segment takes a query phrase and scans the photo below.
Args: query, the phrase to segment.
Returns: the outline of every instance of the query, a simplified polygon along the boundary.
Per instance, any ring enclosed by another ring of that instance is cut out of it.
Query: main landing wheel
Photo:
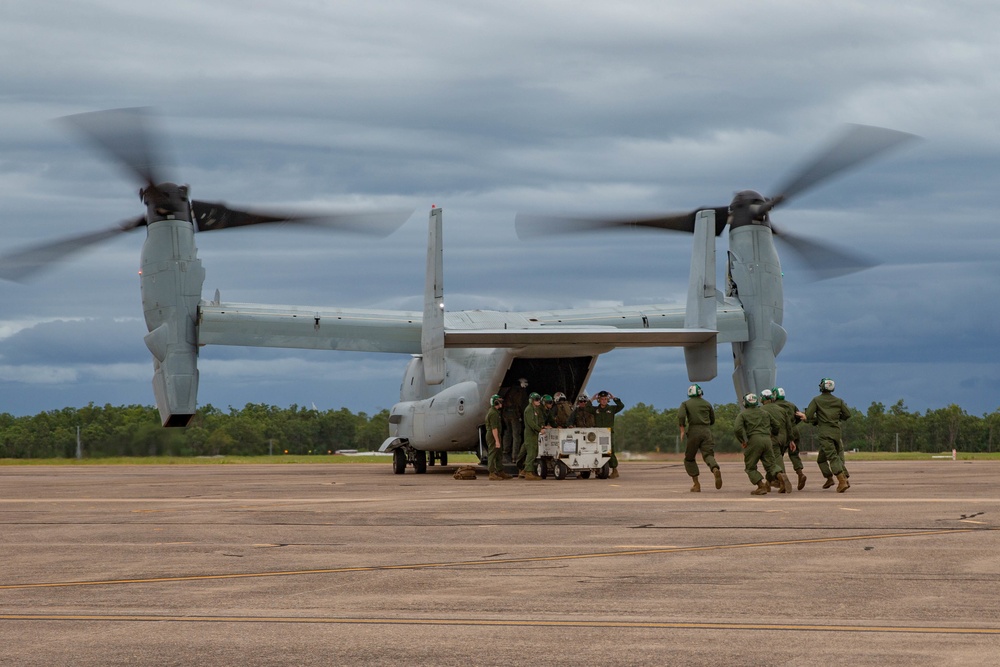
[[[404,474],[407,463],[405,451],[401,448],[393,449],[393,472],[396,474]]]

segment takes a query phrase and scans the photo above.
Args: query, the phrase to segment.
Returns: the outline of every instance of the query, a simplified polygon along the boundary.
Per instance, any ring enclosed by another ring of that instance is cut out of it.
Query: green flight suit
[[[806,420],[817,427],[817,436],[819,451],[817,462],[824,477],[829,479],[843,472],[849,478],[844,461],[844,449],[840,422],[850,418],[850,412],[843,400],[829,392],[824,392],[812,399],[806,410]]]
[[[686,444],[684,460],[685,470],[689,476],[696,477],[700,474],[696,461],[696,455],[699,451],[705,464],[713,471],[719,467],[714,456],[714,440],[711,429],[715,422],[715,413],[712,404],[700,396],[690,398],[682,403],[678,410],[678,423],[680,428],[684,430],[684,436]]]
[[[757,468],[757,464],[771,448],[771,435],[777,433],[779,429],[779,425],[776,419],[768,412],[756,407],[750,407],[738,414],[734,422],[734,429],[736,437],[742,444],[745,464],[745,471],[753,485],[758,485],[764,478]],[[765,472],[776,476],[780,471],[772,458],[771,464],[764,462]]]
[[[761,409],[771,414],[779,424],[779,432],[771,437],[771,453],[773,458],[773,462],[780,472],[785,472],[784,461],[782,451],[787,447],[788,435],[792,427],[792,423],[787,411],[775,402],[772,401],[762,404]],[[773,477],[768,477],[768,481],[773,481]]]
[[[614,397],[614,405],[609,404],[604,407],[591,405],[581,407],[594,416],[594,427],[599,428],[609,428],[612,432],[612,441],[610,461],[610,468],[614,469],[618,467],[618,462],[614,440],[614,420],[617,413],[624,409],[624,403],[620,398]]]
[[[782,458],[787,451],[788,457],[792,464],[793,468],[796,472],[803,470],[804,466],[800,456],[801,444],[801,435],[798,426],[798,419],[795,414],[800,410],[792,403],[784,399],[779,399],[775,402],[788,412],[792,425],[792,429],[789,434],[788,440],[782,450]],[[790,449],[790,445],[793,441],[796,446],[795,452]]]
[[[538,443],[540,431],[546,426],[545,409],[540,405],[536,406],[533,401],[529,401],[529,405],[525,408],[523,416],[524,429],[523,438],[523,449],[524,457],[518,460],[519,470],[535,473],[535,469],[538,452]]]
[[[497,429],[499,434],[501,418],[500,413],[495,407],[491,407],[487,413],[485,422],[487,455],[488,469],[489,473],[500,473],[502,470],[501,453],[502,451],[493,435],[493,429]]]

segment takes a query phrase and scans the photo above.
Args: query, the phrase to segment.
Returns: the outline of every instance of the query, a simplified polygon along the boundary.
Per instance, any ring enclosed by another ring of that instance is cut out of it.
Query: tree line
[[[68,408],[21,417],[0,413],[0,458],[75,458],[78,440],[84,457],[261,455],[302,454],[324,455],[343,449],[375,451],[388,435],[388,409],[372,415],[361,412],[355,414],[345,408],[330,410],[250,404],[224,411],[208,404],[200,408],[187,429],[161,428],[157,410],[150,406],[89,406],[81,408]],[[971,415],[955,404],[921,413],[908,410],[902,400],[888,407],[876,401],[864,412],[851,408],[851,418],[844,423],[845,448],[863,451],[937,452],[955,449],[967,452],[990,452],[1000,446],[1000,409],[981,416]],[[653,406],[639,403],[617,415],[615,429],[619,449],[637,452],[680,452],[677,408],[658,410]],[[717,452],[735,452],[741,449],[733,434],[733,423],[740,408],[734,403],[715,405],[716,423],[713,429]],[[813,426],[801,424],[801,447],[814,451]]]

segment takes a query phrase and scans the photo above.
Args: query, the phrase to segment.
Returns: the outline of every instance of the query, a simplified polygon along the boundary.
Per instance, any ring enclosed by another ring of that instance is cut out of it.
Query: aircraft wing
[[[612,347],[659,347],[692,345],[711,341],[718,335],[717,331],[705,329],[621,329],[610,327],[572,327],[546,326],[527,329],[446,330],[444,336],[446,348],[490,348],[583,345],[592,345]]]
[[[459,311],[445,313],[444,336],[446,348],[531,348],[537,351],[591,347],[599,352],[619,347],[671,347],[697,345],[715,339],[720,343],[747,339],[746,322],[741,309],[730,306],[719,306],[718,330],[683,327],[683,310],[658,306],[510,313],[494,311]],[[198,308],[198,345],[224,345],[421,354],[421,330],[424,315],[420,312],[366,309],[317,308],[304,306],[202,302]]]
[[[420,312],[365,309],[328,309],[297,306],[227,303],[223,304],[203,302],[199,307],[198,340],[200,346],[208,344],[265,347],[273,347],[420,354],[422,316]]]

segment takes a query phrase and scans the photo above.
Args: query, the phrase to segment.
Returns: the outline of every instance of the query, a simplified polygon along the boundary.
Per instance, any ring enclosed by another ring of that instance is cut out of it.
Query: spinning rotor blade
[[[153,187],[164,180],[156,175],[155,167],[162,166],[162,151],[157,150],[149,126],[151,116],[149,108],[124,108],[84,113],[63,117],[61,120],[69,124],[84,135],[95,145],[130,173],[138,177],[146,187]]]
[[[846,129],[810,162],[804,165],[779,189],[779,194],[773,198],[774,205],[783,202],[848,169],[859,165],[908,141],[915,139],[915,135],[885,128],[862,125],[848,125]]]
[[[145,224],[145,216],[125,221],[118,226],[33,246],[21,251],[0,256],[0,279],[18,282],[28,279],[38,272],[67,257],[90,246],[134,229]]]
[[[516,233],[519,238],[526,239],[555,235],[561,235],[581,231],[590,231],[626,227],[638,227],[686,232],[693,232],[696,213],[704,208],[689,212],[647,217],[611,218],[561,216],[553,216],[526,214],[518,214],[515,219]],[[728,213],[728,207],[716,207],[716,235],[720,235],[725,227]]]
[[[197,230],[201,232],[261,224],[290,223],[358,233],[383,237],[387,236],[400,227],[412,215],[413,211],[391,210],[329,214],[315,214],[287,213],[237,210],[220,203],[192,201],[192,211]]]
[[[841,249],[824,242],[819,242],[795,235],[776,229],[772,223],[771,228],[775,238],[781,241],[799,257],[807,268],[813,275],[814,280],[824,280],[872,268],[880,263],[863,255]]]

